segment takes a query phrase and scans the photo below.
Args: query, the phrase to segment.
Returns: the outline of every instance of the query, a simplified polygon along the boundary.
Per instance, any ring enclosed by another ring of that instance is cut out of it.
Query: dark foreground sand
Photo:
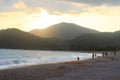
[[[67,62],[52,64],[48,64],[32,66],[21,68],[8,69],[4,70],[0,70],[0,80],[120,80],[120,62],[118,61],[113,61],[109,58],[98,58],[94,60],[87,60],[80,62],[82,61],[78,62]]]

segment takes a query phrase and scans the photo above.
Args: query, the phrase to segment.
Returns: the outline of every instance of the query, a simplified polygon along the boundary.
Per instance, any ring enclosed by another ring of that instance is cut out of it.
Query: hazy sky
[[[112,32],[115,31],[120,30],[120,0],[0,0],[0,29],[12,28],[16,28],[21,29],[26,31],[31,30],[37,28],[44,28],[57,23],[64,22],[74,23],[79,25],[82,26],[101,31],[108,31]]]

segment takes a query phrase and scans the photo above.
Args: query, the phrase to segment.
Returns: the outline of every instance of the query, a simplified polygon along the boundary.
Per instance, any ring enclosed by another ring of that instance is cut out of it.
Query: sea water
[[[77,57],[80,57],[80,60],[82,60],[86,59],[91,58],[91,54],[89,53],[76,52],[66,51],[53,51],[37,50],[22,50],[6,49],[0,49],[0,69],[4,69],[12,67],[16,67],[32,65],[43,64],[54,63],[58,62],[71,61],[75,61]]]

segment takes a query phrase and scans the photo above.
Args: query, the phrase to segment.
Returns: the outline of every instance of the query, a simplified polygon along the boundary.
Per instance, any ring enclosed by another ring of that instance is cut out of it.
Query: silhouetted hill
[[[0,33],[0,48],[5,48],[20,49],[42,49],[46,50],[47,49],[52,50],[53,49],[57,49],[57,45],[58,46],[55,41],[59,41],[56,39],[44,39],[34,35],[27,32],[24,32],[17,29],[12,28],[12,29],[1,30]]]
[[[115,35],[113,36],[120,37],[120,31],[115,31],[113,34]]]
[[[120,32],[116,32],[112,33],[103,33],[89,34],[84,34],[74,39],[69,42],[70,43],[69,47],[70,49],[79,50],[111,50],[118,49],[119,51],[120,47],[120,41],[119,43],[120,39]]]
[[[99,31],[94,30],[79,26],[75,24],[69,23],[63,23],[65,22],[57,24],[56,24],[45,29],[36,29],[29,32],[31,33],[38,36],[46,38],[52,38],[67,39],[72,39],[83,34],[88,33],[96,33]]]
[[[48,50],[77,50],[75,51],[80,50],[86,50],[84,51],[93,50],[120,50],[120,31],[117,31],[113,33],[86,33],[79,36],[71,40],[63,40],[55,38],[42,38],[34,35],[28,32],[26,32],[16,29],[12,28],[12,29],[1,30],[0,33],[0,48],[18,49],[31,49]]]

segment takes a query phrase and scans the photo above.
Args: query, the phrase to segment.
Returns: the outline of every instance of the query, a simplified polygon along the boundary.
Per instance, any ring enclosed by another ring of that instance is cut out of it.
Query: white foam
[[[91,54],[76,52],[72,52],[56,51],[42,51],[26,50],[11,50],[1,49],[0,52],[1,52],[0,55],[0,69],[4,69],[9,68],[19,67],[33,65],[43,64],[52,63],[60,62],[69,61],[73,61],[77,59],[75,58],[79,56],[80,58],[80,60],[87,59],[91,57]]]

